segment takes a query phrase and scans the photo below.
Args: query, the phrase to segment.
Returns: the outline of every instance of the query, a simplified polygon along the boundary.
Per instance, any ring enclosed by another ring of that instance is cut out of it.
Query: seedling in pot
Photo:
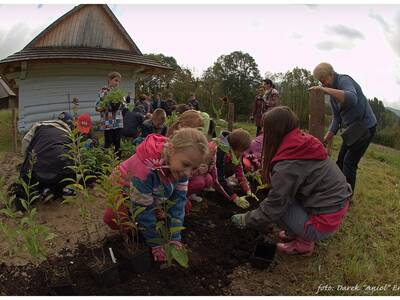
[[[111,176],[108,176],[104,173],[101,177],[98,186],[95,188],[105,197],[108,207],[112,209],[114,217],[113,221],[118,228],[123,241],[124,249],[116,249],[117,252],[122,259],[129,265],[131,270],[138,273],[145,272],[151,268],[151,261],[148,253],[148,249],[140,249],[139,234],[138,225],[136,221],[138,215],[144,211],[144,207],[133,206],[129,198],[130,191],[123,191],[120,184],[119,185],[121,176],[114,163],[114,171]]]

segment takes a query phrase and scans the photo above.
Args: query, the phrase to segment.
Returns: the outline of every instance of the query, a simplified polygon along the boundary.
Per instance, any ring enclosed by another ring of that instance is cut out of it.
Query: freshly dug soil
[[[183,232],[183,241],[189,250],[189,269],[176,266],[160,270],[160,264],[155,263],[148,273],[134,274],[126,270],[121,269],[119,282],[111,286],[98,286],[85,263],[91,259],[93,250],[82,244],[77,250],[67,250],[52,258],[51,263],[45,262],[36,267],[30,264],[23,266],[12,266],[0,265],[0,290],[2,295],[54,295],[55,293],[46,279],[53,269],[65,270],[65,266],[68,266],[73,287],[73,292],[77,295],[223,295],[231,281],[233,269],[247,262],[257,239],[258,233],[250,229],[240,230],[234,227],[229,219],[232,214],[244,212],[233,204],[220,200],[212,194],[208,194],[207,199],[200,203],[193,203],[193,210],[185,219],[186,228]],[[104,245],[105,253],[108,254],[108,247],[115,249],[123,246],[117,234],[106,239]],[[68,294],[71,292],[67,289],[60,294]],[[94,249],[98,254],[100,249]]]

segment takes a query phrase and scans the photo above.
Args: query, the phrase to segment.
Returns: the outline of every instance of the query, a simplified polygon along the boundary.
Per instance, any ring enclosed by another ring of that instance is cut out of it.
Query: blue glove
[[[247,214],[236,214],[231,217],[231,219],[232,223],[237,227],[241,229],[245,228],[246,226],[245,219],[245,215]]]

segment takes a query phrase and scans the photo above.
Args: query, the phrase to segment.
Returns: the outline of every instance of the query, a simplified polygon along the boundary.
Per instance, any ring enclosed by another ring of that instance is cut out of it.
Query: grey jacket
[[[286,160],[277,162],[273,167],[271,177],[271,189],[266,199],[260,203],[258,208],[247,213],[245,217],[246,225],[254,227],[277,221],[283,216],[290,205],[297,200],[307,210],[314,214],[331,213],[338,211],[343,205],[345,200],[349,198],[352,193],[351,187],[347,184],[345,176],[331,159],[328,158],[324,160]]]

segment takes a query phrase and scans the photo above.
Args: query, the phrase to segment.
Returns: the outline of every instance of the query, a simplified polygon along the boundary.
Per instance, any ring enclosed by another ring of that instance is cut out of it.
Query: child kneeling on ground
[[[347,212],[352,191],[345,177],[337,166],[328,156],[326,150],[320,141],[314,137],[300,131],[298,117],[287,107],[277,107],[266,113],[263,119],[264,139],[269,143],[264,143],[262,173],[264,180],[271,185],[268,197],[260,203],[259,208],[243,214],[232,215],[232,222],[239,227],[264,227],[268,224],[275,223],[286,230],[279,232],[279,237],[283,242],[277,244],[277,250],[287,254],[299,254],[312,255],[315,242],[326,238],[336,231]]]
[[[186,196],[188,185],[188,179],[193,171],[198,168],[200,164],[208,154],[207,138],[199,130],[188,128],[178,130],[170,139],[158,134],[150,134],[137,148],[136,153],[127,160],[121,163],[119,167],[120,181],[122,185],[129,188],[131,201],[137,206],[141,206],[146,208],[137,218],[138,223],[147,244],[151,247],[155,261],[166,261],[165,249],[160,245],[156,244],[154,240],[160,237],[156,229],[156,207],[158,203],[170,199],[176,202],[166,213],[174,227],[183,225],[185,213]],[[103,219],[106,224],[115,230],[114,217],[107,209]],[[171,243],[175,245],[178,250],[182,248],[180,231],[172,234]]]
[[[242,164],[241,162],[243,153],[249,149],[251,142],[250,134],[246,130],[240,129],[236,129],[231,132],[223,132],[217,141],[217,150],[213,160],[215,163],[213,167],[210,171],[214,181],[213,183],[214,189],[228,200],[233,202],[238,206],[242,208],[248,208],[250,204],[245,198],[247,196],[239,197],[228,184],[226,178],[235,175],[243,191],[248,195],[252,195],[252,193],[247,180],[244,174]]]

